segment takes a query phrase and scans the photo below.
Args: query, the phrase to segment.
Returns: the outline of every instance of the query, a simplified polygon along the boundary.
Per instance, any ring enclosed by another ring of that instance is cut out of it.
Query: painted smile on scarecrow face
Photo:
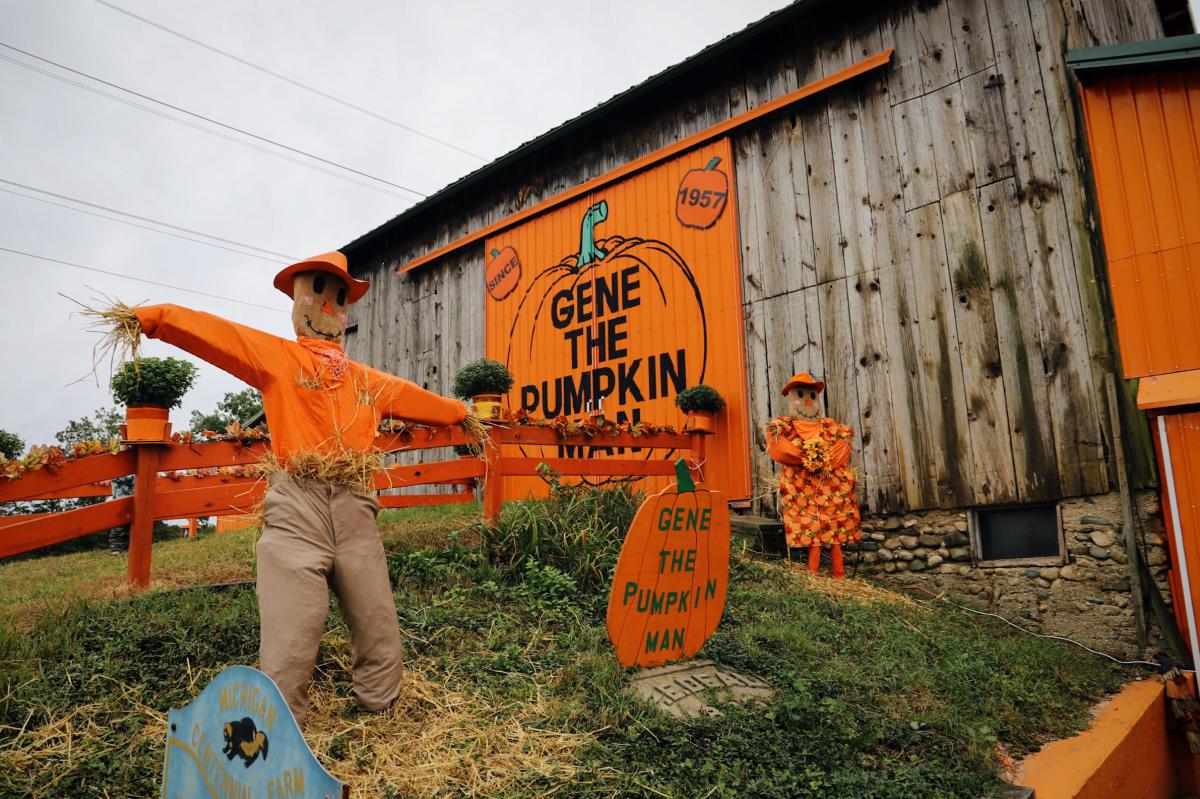
[[[799,418],[814,420],[822,417],[822,410],[819,391],[813,387],[798,387],[788,391],[788,398],[791,409],[792,415]]]
[[[330,341],[340,341],[344,334],[347,322],[347,285],[341,278],[319,271],[297,273],[293,282],[293,305],[292,318],[294,329],[297,335],[324,339]]]

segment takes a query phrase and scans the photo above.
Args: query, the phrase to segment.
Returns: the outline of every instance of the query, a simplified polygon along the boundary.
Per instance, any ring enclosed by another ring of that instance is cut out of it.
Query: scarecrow
[[[856,480],[850,461],[853,432],[850,427],[823,415],[820,397],[825,385],[806,372],[793,375],[781,392],[788,399],[790,414],[772,420],[766,427],[768,455],[783,466],[779,484],[787,547],[809,547],[808,568],[813,572],[818,572],[822,546],[830,546],[833,577],[844,577],[843,545],[861,540],[860,513],[854,488]]]
[[[376,524],[379,503],[373,492],[374,469],[381,464],[372,449],[380,418],[395,418],[436,426],[451,426],[467,418],[465,405],[348,359],[340,344],[346,328],[348,305],[362,298],[370,284],[349,276],[345,255],[332,252],[288,266],[275,277],[274,286],[293,299],[292,321],[297,338],[291,341],[197,311],[171,305],[112,309],[108,314],[125,314],[118,321],[143,333],[186,350],[260,390],[271,429],[272,462],[263,507],[262,535],[256,546],[261,635],[260,668],[277,683],[299,726],[305,723],[309,687],[332,590],[352,634],[353,693],[368,710],[381,710],[397,699],[402,673],[401,636],[383,549]]]

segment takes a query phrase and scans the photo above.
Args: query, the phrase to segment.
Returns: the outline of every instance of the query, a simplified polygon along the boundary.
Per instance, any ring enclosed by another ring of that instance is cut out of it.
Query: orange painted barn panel
[[[1090,81],[1082,88],[1087,126],[1125,376],[1132,378],[1200,368],[1200,270],[1200,90],[1200,70],[1189,69],[1149,74],[1111,76]]]
[[[1160,474],[1162,478],[1162,504],[1171,559],[1170,579],[1176,619],[1182,634],[1190,641],[1193,652],[1200,662],[1200,642],[1197,638],[1196,612],[1200,609],[1200,412],[1161,415],[1155,419]],[[1185,585],[1189,588],[1186,593],[1182,590]]]
[[[539,417],[579,417],[598,406],[610,420],[682,425],[685,418],[673,403],[678,391],[703,382],[716,388],[728,401],[708,448],[703,478],[733,499],[750,498],[748,418],[732,150],[728,139],[719,139],[567,203],[485,240],[485,252],[513,252],[521,265],[516,286],[502,296],[486,295],[486,355],[506,363],[517,380],[507,399],[511,410],[522,408]],[[531,457],[561,457],[557,447],[511,447],[504,454]],[[624,452],[583,452],[596,458],[671,457],[666,451]],[[507,478],[506,492],[526,493],[543,487],[537,478]],[[665,477],[643,480],[647,491],[666,485]]]

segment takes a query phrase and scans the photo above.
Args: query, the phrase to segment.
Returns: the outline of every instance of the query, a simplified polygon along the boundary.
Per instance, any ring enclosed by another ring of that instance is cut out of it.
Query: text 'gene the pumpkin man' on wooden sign
[[[693,657],[716,628],[722,616],[727,596],[730,546],[730,521],[727,497],[722,492],[697,488],[691,479],[686,462],[682,459],[675,462],[677,481],[659,493],[649,496],[639,509],[627,535],[618,560],[607,609],[607,628],[622,666],[652,667]]]

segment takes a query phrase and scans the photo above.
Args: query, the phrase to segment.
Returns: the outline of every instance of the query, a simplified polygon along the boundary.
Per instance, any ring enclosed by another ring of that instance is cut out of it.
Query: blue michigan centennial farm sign
[[[320,765],[305,742],[276,684],[264,674],[246,666],[234,666],[218,674],[189,706],[169,711],[162,799],[343,799],[344,787]]]

